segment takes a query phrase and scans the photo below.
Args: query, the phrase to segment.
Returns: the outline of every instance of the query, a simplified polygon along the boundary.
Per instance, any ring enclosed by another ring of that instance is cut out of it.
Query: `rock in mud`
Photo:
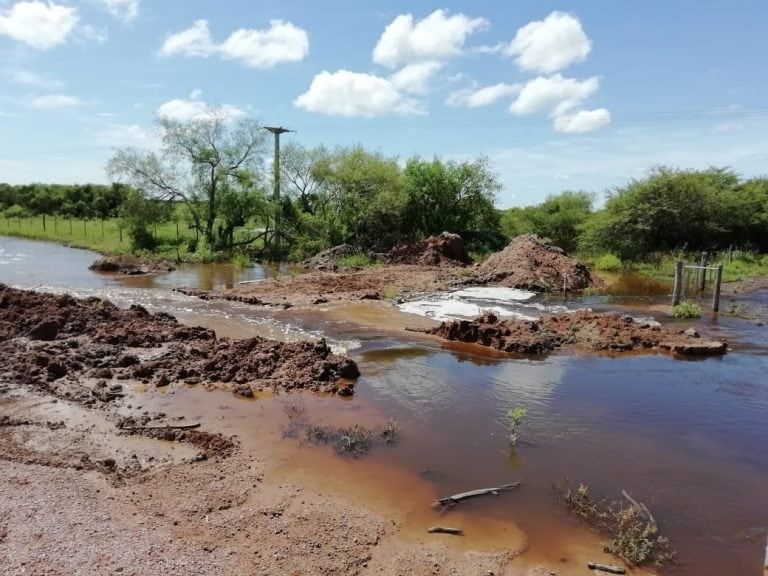
[[[59,322],[55,320],[44,320],[32,328],[29,332],[29,337],[34,340],[50,341],[55,340],[58,334],[60,326]]]
[[[473,280],[480,284],[495,284],[513,288],[537,291],[561,291],[582,290],[589,287],[601,285],[601,281],[592,275],[589,268],[582,262],[569,256],[560,248],[546,243],[535,234],[517,236],[505,249],[492,255],[473,272]]]
[[[396,246],[385,256],[385,261],[390,264],[407,264],[427,266],[465,266],[471,263],[471,259],[468,254],[463,240],[460,235],[447,232],[443,232],[438,235],[429,237],[425,240],[414,243],[404,243]]]
[[[726,343],[710,341],[679,334],[673,330],[634,321],[631,317],[614,314],[600,314],[586,311],[543,316],[537,321],[514,319],[500,320],[491,313],[471,321],[467,320],[443,322],[440,326],[424,332],[452,341],[475,343],[502,351],[529,354],[543,354],[563,347],[594,351],[608,351],[619,352],[633,350],[658,351],[670,351],[685,355],[719,355],[726,352]]]

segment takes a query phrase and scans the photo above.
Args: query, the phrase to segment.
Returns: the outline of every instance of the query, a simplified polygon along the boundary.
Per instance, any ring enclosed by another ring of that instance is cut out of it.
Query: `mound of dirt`
[[[718,355],[726,352],[726,343],[699,339],[696,335],[679,332],[656,325],[636,322],[633,318],[616,314],[600,314],[587,311],[575,312],[545,316],[535,321],[512,319],[500,321],[496,316],[489,314],[473,320],[443,322],[440,326],[423,331],[447,340],[479,344],[502,351],[529,354],[543,354],[562,347],[569,347],[592,351],[665,350],[687,355]]]
[[[109,255],[96,260],[89,268],[90,270],[103,273],[109,273],[125,275],[142,275],[171,272],[176,268],[170,261],[145,258],[140,258],[130,255]]]
[[[588,267],[577,259],[568,256],[561,248],[547,244],[534,234],[517,236],[505,249],[492,255],[473,272],[473,281],[482,284],[497,284],[509,287],[537,291],[548,291],[579,290],[600,284],[600,280],[592,276]]]
[[[339,267],[339,261],[343,258],[349,256],[361,255],[374,256],[362,249],[349,244],[342,244],[320,252],[314,256],[301,262],[302,267],[323,271],[336,271]]]
[[[425,240],[414,243],[404,243],[396,246],[385,256],[385,261],[390,264],[405,264],[429,266],[464,266],[471,263],[471,259],[468,254],[463,240],[460,235],[447,232],[443,232],[438,235],[429,237]]]
[[[0,345],[4,351],[0,358],[0,379],[10,378],[15,381],[51,391],[62,390],[72,399],[86,403],[109,402],[120,395],[104,392],[108,380],[136,379],[160,387],[176,382],[230,387],[239,395],[248,396],[259,390],[289,390],[298,389],[347,395],[353,392],[351,385],[339,379],[353,379],[360,375],[353,360],[333,354],[325,342],[278,342],[258,337],[236,341],[217,337],[211,330],[183,325],[167,313],[151,314],[139,305],[122,309],[98,298],[76,299],[67,295],[54,295],[14,289],[0,284]],[[83,377],[102,380],[102,386],[97,389],[83,383]]]

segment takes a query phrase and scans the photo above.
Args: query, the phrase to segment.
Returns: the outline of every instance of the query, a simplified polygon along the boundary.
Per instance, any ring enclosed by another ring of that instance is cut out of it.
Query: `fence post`
[[[715,278],[715,284],[713,294],[713,311],[718,312],[719,310],[721,283],[722,279],[723,265],[722,263],[717,265],[716,273]]]
[[[734,245],[730,244],[728,250],[727,257],[727,261],[729,264],[732,263],[733,250],[733,246]]]
[[[42,215],[42,221],[43,231],[46,231],[46,216],[44,212]]]
[[[706,278],[706,272],[707,272],[705,268],[706,264],[706,252],[701,252],[700,265],[698,280],[699,278],[699,284],[698,288],[700,292],[703,292],[705,288]]]
[[[681,296],[683,279],[683,261],[677,260],[675,266],[675,275],[673,292],[672,299],[672,306],[679,305]]]

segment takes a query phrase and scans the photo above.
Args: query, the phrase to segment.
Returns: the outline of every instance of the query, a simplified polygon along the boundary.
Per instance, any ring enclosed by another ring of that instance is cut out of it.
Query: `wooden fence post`
[[[672,305],[674,306],[679,305],[682,291],[683,275],[683,261],[677,260],[675,266],[675,276],[673,292],[672,299]]]
[[[706,264],[706,252],[702,252],[701,254],[699,274],[698,279],[699,277],[699,284],[698,288],[700,292],[703,292],[705,288],[706,278],[706,274],[707,272],[705,268]]]
[[[715,278],[715,284],[713,294],[713,311],[717,312],[719,311],[720,295],[722,277],[723,267],[723,263],[717,265],[716,273]]]

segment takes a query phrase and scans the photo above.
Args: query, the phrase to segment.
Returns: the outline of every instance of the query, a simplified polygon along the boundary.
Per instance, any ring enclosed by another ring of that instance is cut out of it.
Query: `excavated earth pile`
[[[421,242],[400,244],[391,249],[385,258],[386,262],[390,264],[406,264],[428,266],[466,266],[472,261],[467,252],[463,239],[457,234],[444,232],[435,236],[431,236]]]
[[[656,351],[669,351],[686,355],[716,355],[725,353],[727,343],[700,339],[696,333],[675,331],[656,325],[636,321],[631,317],[614,314],[599,314],[588,311],[543,316],[540,320],[530,321],[513,319],[500,320],[491,313],[473,320],[443,322],[440,326],[422,331],[452,341],[474,343],[506,352],[530,354],[542,354],[563,347],[594,351],[624,351],[635,350]]]
[[[115,397],[119,380],[135,380],[161,387],[174,383],[201,384],[231,388],[237,395],[252,396],[254,391],[303,389],[318,392],[353,394],[353,387],[340,379],[355,379],[359,374],[357,366],[352,360],[332,353],[324,340],[317,342],[278,342],[258,337],[235,341],[227,338],[217,338],[214,332],[205,328],[182,325],[171,315],[164,313],[151,314],[140,305],[122,309],[107,301],[96,298],[76,299],[68,295],[54,295],[14,289],[0,283],[0,381],[26,384],[84,403],[106,402]]]
[[[547,244],[536,235],[530,234],[516,237],[505,249],[492,255],[473,271],[472,280],[479,284],[495,284],[515,288],[537,291],[583,290],[588,287],[602,284],[599,279],[592,276],[588,267],[578,260],[567,255],[561,248]]]

